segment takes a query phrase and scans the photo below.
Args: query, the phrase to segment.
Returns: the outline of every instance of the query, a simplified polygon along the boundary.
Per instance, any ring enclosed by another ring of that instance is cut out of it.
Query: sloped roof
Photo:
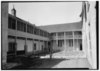
[[[51,33],[52,32],[57,32],[70,31],[81,29],[80,30],[82,29],[82,21],[78,22],[70,23],[60,24],[52,25],[42,26],[38,26],[38,27]]]

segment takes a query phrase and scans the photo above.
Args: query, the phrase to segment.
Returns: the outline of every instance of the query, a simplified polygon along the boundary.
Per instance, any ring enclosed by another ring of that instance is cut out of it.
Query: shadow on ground
[[[46,58],[42,59],[38,57],[36,58],[30,58],[20,57],[19,61],[21,61],[19,63],[21,64],[10,69],[17,70],[29,69],[33,69],[46,68],[51,68],[59,63],[64,60],[66,59],[62,59],[52,58],[54,59]]]
[[[17,63],[18,65],[11,68],[9,69],[14,69],[15,71],[15,69],[19,70],[24,69],[30,69],[43,68],[51,68],[55,65],[56,65],[62,61],[66,59],[62,59],[52,58],[53,59],[47,58],[41,58],[39,57],[44,56],[50,53],[39,53],[41,54],[37,54],[28,56],[18,56],[11,58],[8,59],[8,61],[10,61],[12,63]],[[59,51],[55,51],[52,53],[61,52]],[[34,58],[34,56],[35,56],[35,57]]]

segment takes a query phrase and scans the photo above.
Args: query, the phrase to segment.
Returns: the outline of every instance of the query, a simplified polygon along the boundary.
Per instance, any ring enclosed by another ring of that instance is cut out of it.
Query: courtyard
[[[65,69],[73,68],[71,69],[75,68],[79,68],[86,69],[91,68],[90,64],[89,64],[87,59],[84,55],[84,53],[80,51],[78,52],[72,52],[74,53],[70,52],[66,52],[65,57],[64,55],[64,51],[62,51],[58,52],[52,53],[52,57],[51,55],[52,58],[50,58],[50,54],[39,56],[41,57],[36,57],[34,58],[33,56],[29,57],[21,57],[23,56],[19,57],[18,56],[19,60],[15,66],[12,65],[16,63],[10,64],[8,64],[8,68],[9,67],[8,69],[18,69],[18,70],[20,69],[24,70],[22,69],[44,69],[53,68],[51,69],[55,68],[53,69],[57,68],[55,69],[60,68],[67,68]]]

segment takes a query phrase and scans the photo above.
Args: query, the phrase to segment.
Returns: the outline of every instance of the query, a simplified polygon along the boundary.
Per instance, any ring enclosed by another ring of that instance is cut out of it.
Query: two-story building
[[[40,26],[38,27],[44,30],[46,30],[51,34],[52,38],[53,50],[65,50],[66,52],[69,51],[82,51],[82,21],[78,22],[70,23],[61,24],[53,25],[44,26]]]
[[[49,47],[48,47],[49,46],[48,43],[49,43],[49,37],[50,37],[50,34],[47,31],[43,30],[38,27],[36,27],[34,24],[32,24],[20,18],[19,18],[16,16],[16,11],[15,8],[14,8],[11,10],[11,14],[9,14],[7,13],[7,15],[8,17],[5,17],[7,20],[6,23],[3,23],[4,21],[2,20],[2,26],[6,26],[4,28],[2,27],[2,29],[4,29],[5,30],[6,29],[6,31],[2,31],[4,33],[7,32],[6,36],[4,37],[2,33],[2,38],[4,40],[5,37],[6,37],[7,43],[4,43],[4,45],[2,44],[2,49],[7,51],[2,51],[5,52],[5,54],[3,53],[4,57],[5,57],[5,60],[8,59],[10,56],[12,57],[12,56],[18,56],[18,55],[30,55],[30,54],[37,54],[38,53],[49,51]],[[4,45],[6,45],[6,44],[9,45],[7,47],[4,47]],[[4,14],[3,14],[3,17],[4,17]],[[4,12],[6,11],[4,10]],[[3,41],[6,42],[6,41]],[[3,18],[2,18],[3,19]],[[3,42],[2,42],[3,43]]]

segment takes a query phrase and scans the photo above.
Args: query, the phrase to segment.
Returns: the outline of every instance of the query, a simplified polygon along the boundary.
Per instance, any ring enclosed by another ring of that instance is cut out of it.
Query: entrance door
[[[80,42],[80,49],[82,52],[82,44]]]
[[[82,51],[82,39],[79,39],[79,50]]]

